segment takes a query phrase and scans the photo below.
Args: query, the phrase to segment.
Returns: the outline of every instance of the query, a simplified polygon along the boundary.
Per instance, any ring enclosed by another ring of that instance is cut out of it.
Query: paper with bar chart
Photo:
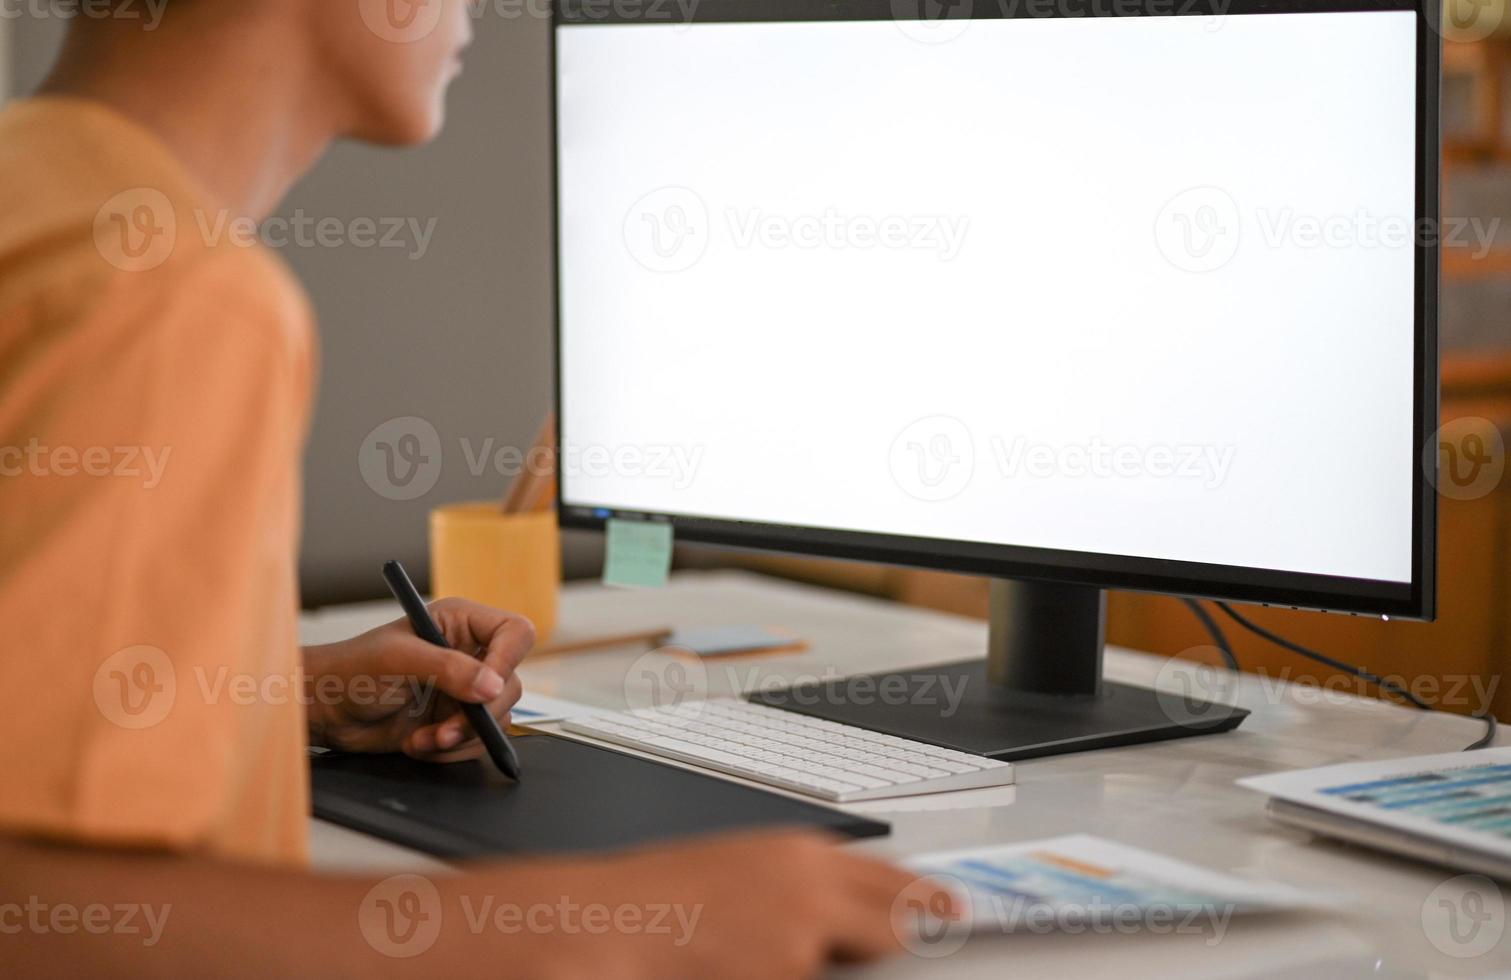
[[[1347,764],[1248,778],[1238,784],[1291,803],[1370,824],[1457,844],[1511,859],[1511,746],[1376,762]]]

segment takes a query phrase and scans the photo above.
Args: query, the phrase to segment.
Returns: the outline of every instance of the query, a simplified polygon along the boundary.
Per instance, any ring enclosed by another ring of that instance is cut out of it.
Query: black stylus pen
[[[428,609],[400,562],[390,559],[383,564],[383,575],[390,590],[401,605],[416,635],[429,643],[450,648],[449,643],[430,615]],[[462,706],[465,716],[486,747],[490,757],[499,770],[518,782],[521,775],[517,756],[506,735],[485,705],[464,702]]]

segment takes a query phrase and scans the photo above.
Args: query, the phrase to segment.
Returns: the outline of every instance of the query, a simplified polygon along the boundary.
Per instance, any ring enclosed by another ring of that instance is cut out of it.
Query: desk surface
[[[888,856],[1081,832],[1147,848],[1214,868],[1348,896],[1347,911],[1232,923],[1219,943],[1211,935],[1019,935],[974,939],[958,952],[935,961],[907,957],[866,972],[867,977],[1062,977],[1116,971],[1119,976],[1340,977],[1480,976],[1511,970],[1511,937],[1474,956],[1486,941],[1456,943],[1437,916],[1423,914],[1429,895],[1453,873],[1315,839],[1268,822],[1262,797],[1232,785],[1240,777],[1285,769],[1456,750],[1477,738],[1483,727],[1470,719],[1406,709],[1365,698],[1246,676],[1233,680],[1232,699],[1254,714],[1234,733],[1018,763],[1017,787],[867,807],[893,825],[892,836],[852,846]],[[804,652],[709,661],[690,681],[713,696],[749,692],[764,684],[916,666],[982,655],[985,624],[897,604],[733,572],[680,574],[662,591],[618,591],[584,583],[565,587],[561,607],[562,639],[673,626],[757,624],[788,629],[809,642]],[[609,709],[646,704],[643,646],[528,660],[522,670],[527,689]],[[428,857],[315,820],[311,840],[316,866],[377,871],[435,867]],[[396,605],[384,601],[306,614],[300,627],[306,643],[345,638],[398,615]],[[1182,667],[1165,658],[1110,648],[1105,671],[1113,679],[1178,691]],[[1483,929],[1504,930],[1505,911],[1493,904]]]

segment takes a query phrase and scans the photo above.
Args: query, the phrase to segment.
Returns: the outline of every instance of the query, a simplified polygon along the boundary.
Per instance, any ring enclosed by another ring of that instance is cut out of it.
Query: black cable
[[[1383,691],[1398,696],[1421,710],[1439,710],[1401,686],[1363,669],[1312,650],[1285,638],[1251,621],[1231,608],[1226,602],[1218,601],[1215,606],[1245,629],[1278,646],[1297,654],[1374,685]],[[1486,747],[1492,743],[1497,731],[1497,719],[1488,710],[1471,715],[1486,724],[1486,733],[1477,741],[1466,747],[1465,751]]]
[[[1216,620],[1197,600],[1184,597],[1183,601],[1193,614],[1198,618],[1221,653],[1228,669],[1236,673],[1242,671],[1239,662],[1225,634]]]

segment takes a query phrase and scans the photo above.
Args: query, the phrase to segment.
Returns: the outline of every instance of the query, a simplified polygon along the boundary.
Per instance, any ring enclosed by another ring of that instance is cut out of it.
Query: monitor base
[[[845,678],[754,695],[752,701],[866,729],[1007,761],[1138,744],[1229,731],[1238,726],[1250,712],[1235,706],[1103,680],[1098,694],[1070,695],[1027,693],[989,682],[986,660],[974,660],[909,671]]]

